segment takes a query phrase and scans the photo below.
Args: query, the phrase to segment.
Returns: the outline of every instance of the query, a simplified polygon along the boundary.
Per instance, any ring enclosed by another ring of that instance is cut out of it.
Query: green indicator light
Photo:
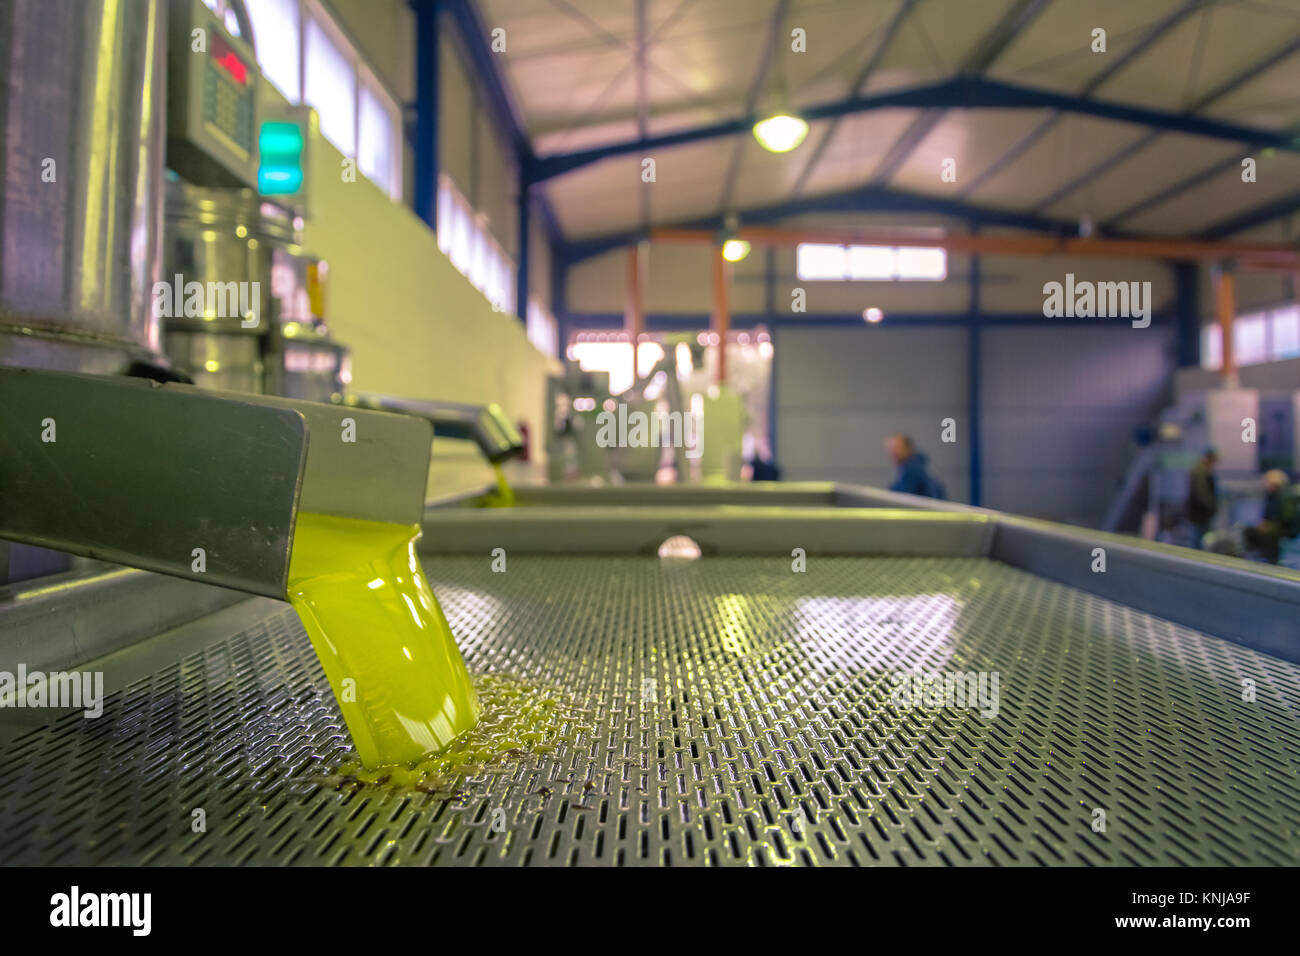
[[[264,154],[273,154],[278,158],[298,157],[302,153],[303,143],[302,132],[296,124],[279,122],[267,122],[262,125],[259,137],[259,149]]]
[[[304,172],[302,166],[304,142],[303,132],[298,124],[287,122],[267,122],[262,124],[259,133],[260,160],[258,174],[258,190],[263,195],[289,196],[298,192],[304,183]]]
[[[259,170],[258,179],[259,192],[263,195],[290,195],[297,192],[303,181],[303,174],[301,170],[294,167],[264,167]]]

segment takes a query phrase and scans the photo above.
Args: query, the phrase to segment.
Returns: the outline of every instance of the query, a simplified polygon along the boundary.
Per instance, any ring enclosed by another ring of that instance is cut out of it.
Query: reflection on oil
[[[372,788],[408,789],[445,796],[454,795],[468,778],[512,772],[519,762],[554,753],[562,742],[572,742],[584,731],[591,730],[591,712],[580,709],[565,693],[538,683],[503,674],[478,674],[472,679],[480,707],[479,723],[440,752],[405,766],[366,768],[356,761],[344,765],[334,774],[318,781],[341,790]]]
[[[473,727],[480,709],[465,664],[444,616],[418,562],[413,547],[420,528],[305,513],[298,516],[290,569],[288,595],[307,631],[329,681],[362,762],[368,767],[409,763],[448,745]]]

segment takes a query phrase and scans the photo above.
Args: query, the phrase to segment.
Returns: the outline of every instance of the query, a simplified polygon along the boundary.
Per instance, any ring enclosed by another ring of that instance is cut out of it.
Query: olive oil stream
[[[414,551],[420,527],[299,513],[290,564],[288,596],[305,627],[335,695],[363,766],[409,765],[443,749],[476,726],[481,707],[460,651]]]

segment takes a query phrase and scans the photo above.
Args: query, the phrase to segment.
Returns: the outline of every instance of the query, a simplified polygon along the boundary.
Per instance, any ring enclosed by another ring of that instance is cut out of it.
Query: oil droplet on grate
[[[473,682],[480,706],[479,722],[473,729],[461,735],[444,750],[407,765],[366,768],[354,760],[340,767],[336,774],[321,781],[342,790],[369,787],[409,789],[440,795],[454,795],[462,782],[472,777],[510,772],[521,761],[554,753],[562,742],[574,740],[580,732],[591,729],[591,713],[578,707],[565,693],[514,676],[494,673],[474,675]]]

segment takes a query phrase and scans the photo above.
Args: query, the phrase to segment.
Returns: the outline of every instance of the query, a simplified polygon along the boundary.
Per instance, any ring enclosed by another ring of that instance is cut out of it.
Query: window
[[[619,395],[631,388],[635,382],[632,345],[627,341],[579,341],[568,348],[569,358],[576,360],[584,371],[607,372],[609,376],[609,391],[611,395]]]
[[[1272,357],[1278,360],[1300,357],[1300,305],[1294,305],[1275,310],[1272,314]]]
[[[370,85],[362,85],[359,98],[358,163],[361,172],[373,182],[391,194],[396,173],[397,151],[397,139],[394,135],[392,118]]]
[[[1256,364],[1268,360],[1268,313],[1256,313],[1251,315],[1241,316],[1234,321],[1233,328],[1234,358],[1239,365]]]
[[[241,33],[235,13],[230,0],[203,0],[204,4],[221,18],[226,29],[233,36],[240,37]]]
[[[1293,304],[1237,316],[1233,324],[1234,361],[1238,366],[1249,365],[1300,357],[1300,305]],[[1202,368],[1217,369],[1222,367],[1222,331],[1215,321],[1202,327]]]
[[[1210,324],[1202,327],[1202,341],[1201,345],[1202,367],[1206,369],[1216,369],[1221,368],[1223,359],[1222,354],[1222,330],[1218,324]]]
[[[802,243],[797,246],[796,261],[798,279],[809,281],[938,281],[946,278],[946,249],[930,247],[848,246]]]
[[[300,12],[298,0],[251,0],[246,4],[253,30],[259,63],[264,76],[291,102],[301,102],[300,70],[299,17]]]
[[[896,263],[895,250],[887,247],[871,246],[848,246],[848,267],[845,277],[860,280],[889,280],[894,278]]]
[[[841,246],[803,243],[797,246],[797,274],[801,280],[839,280],[844,278],[847,272],[847,249]]]
[[[319,113],[321,133],[346,156],[356,159],[359,171],[396,201],[402,199],[402,133],[399,107],[320,0],[245,0],[252,26],[261,73],[291,102],[309,104]],[[229,0],[204,0],[220,14],[229,7]]]
[[[356,152],[356,74],[347,59],[334,43],[321,23],[314,17],[310,17],[306,24],[304,51],[304,100],[319,112],[321,132],[346,156],[354,156]]]
[[[485,220],[476,213],[445,174],[440,177],[438,201],[438,223],[437,236],[439,248],[459,271],[500,311],[514,313],[516,306],[515,265],[490,233]]]
[[[530,297],[527,313],[527,336],[534,346],[547,356],[556,357],[558,350],[558,330],[554,316],[534,298]]]

